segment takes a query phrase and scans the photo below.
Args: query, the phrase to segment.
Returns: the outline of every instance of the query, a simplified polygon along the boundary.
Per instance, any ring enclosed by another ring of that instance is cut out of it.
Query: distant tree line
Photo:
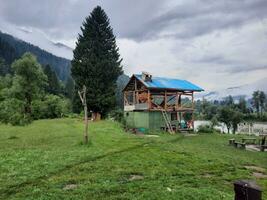
[[[251,99],[247,100],[241,97],[236,103],[232,96],[228,96],[228,97],[221,101],[216,100],[214,101],[208,101],[205,99],[195,101],[195,109],[196,107],[195,114],[197,119],[202,119],[211,121],[214,126],[217,122],[221,122],[225,124],[229,133],[231,128],[234,134],[237,129],[238,124],[243,121],[267,121],[267,103],[266,94],[262,91],[254,91]]]

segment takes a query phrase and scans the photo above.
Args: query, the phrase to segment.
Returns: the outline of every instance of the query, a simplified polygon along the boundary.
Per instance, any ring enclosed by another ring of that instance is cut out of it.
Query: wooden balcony
[[[173,92],[167,91],[160,91],[142,90],[138,90],[136,91],[125,91],[124,94],[124,110],[127,111],[140,110],[159,111],[164,110],[170,112],[174,111],[181,112],[193,112],[194,108],[194,103],[193,92],[189,92],[177,91]]]

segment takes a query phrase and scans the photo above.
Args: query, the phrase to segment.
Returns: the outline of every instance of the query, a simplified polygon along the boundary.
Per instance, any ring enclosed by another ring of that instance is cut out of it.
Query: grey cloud
[[[15,0],[0,0],[0,17],[6,21],[17,26],[30,27],[37,28],[48,34],[61,38],[64,37],[66,38],[76,36],[79,31],[83,21],[90,13],[95,6],[99,5],[104,8],[111,20],[114,31],[119,37],[134,38],[135,36],[135,30],[142,26],[146,20],[151,19],[147,16],[152,16],[151,13],[157,13],[162,7],[162,1],[158,0],[148,0],[144,2],[143,0],[128,1],[122,0],[105,0],[101,1],[97,0],[47,0],[43,1],[33,0],[25,0],[21,1]]]
[[[226,58],[221,55],[207,55],[209,56],[204,56],[200,58],[190,60],[193,62],[198,63],[212,63],[216,64],[225,65],[236,63],[237,62]]]
[[[236,60],[227,58],[221,55],[209,55],[199,58],[190,60],[195,63],[203,63],[211,66],[211,70],[213,66],[212,65],[216,66],[220,65],[222,67],[216,67],[216,71],[218,72],[225,73],[238,73],[252,71],[263,70],[267,70],[267,65],[263,65],[263,66],[256,64],[248,64],[244,62],[246,61],[240,60]]]
[[[245,65],[241,66],[235,66],[228,69],[227,72],[231,73],[235,73],[248,72],[260,70],[267,70],[267,65],[261,66],[254,66]]]
[[[152,37],[158,37],[158,30],[163,30],[168,27],[174,26],[178,26],[176,32],[165,35],[165,37],[172,37],[185,39],[188,38],[193,38],[202,35],[207,34],[215,30],[220,30],[230,28],[238,28],[244,24],[252,22],[252,21],[265,19],[267,16],[267,0],[237,0],[235,1],[230,0],[226,1],[186,1],[188,2],[177,6],[165,13],[149,21],[140,29],[135,33],[136,39],[147,39]]]
[[[117,36],[121,38],[126,38],[133,39],[137,41],[157,38],[159,37],[192,38],[218,30],[235,27],[239,27],[243,24],[248,23],[254,20],[260,20],[267,17],[267,0],[228,0],[222,1],[204,0],[200,1],[194,0],[181,1],[179,5],[168,7],[168,1],[154,0],[137,0],[133,1],[117,0],[105,0],[101,1],[93,0],[47,0],[43,1],[29,0],[20,1],[14,0],[4,1],[6,0],[0,0],[0,17],[11,23],[20,26],[29,26],[38,28],[47,33],[54,36],[66,38],[76,36],[85,17],[89,15],[94,6],[100,4],[106,11],[111,19],[112,25]]]

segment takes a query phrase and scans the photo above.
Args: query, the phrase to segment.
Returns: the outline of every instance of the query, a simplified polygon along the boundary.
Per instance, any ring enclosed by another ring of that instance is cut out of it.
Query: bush
[[[34,119],[45,119],[49,118],[53,119],[54,118],[58,118],[62,117],[67,116],[68,113],[70,113],[71,108],[69,100],[66,99],[55,95],[46,95],[43,100],[37,100],[33,101],[32,106],[32,115]]]
[[[201,133],[213,133],[214,131],[214,129],[209,125],[200,125],[198,128],[198,132]]]
[[[119,109],[116,109],[114,110],[109,113],[109,117],[115,120],[116,121],[121,122],[119,123],[124,123],[124,114],[123,110]]]
[[[11,98],[0,102],[0,121],[7,124],[9,123],[13,125],[24,125],[28,124],[32,121],[30,116],[23,114],[24,105],[23,101],[13,98]]]

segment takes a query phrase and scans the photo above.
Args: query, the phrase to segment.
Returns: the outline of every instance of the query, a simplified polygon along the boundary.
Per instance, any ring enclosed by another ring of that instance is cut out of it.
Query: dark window
[[[177,113],[171,113],[171,121],[177,120]]]

